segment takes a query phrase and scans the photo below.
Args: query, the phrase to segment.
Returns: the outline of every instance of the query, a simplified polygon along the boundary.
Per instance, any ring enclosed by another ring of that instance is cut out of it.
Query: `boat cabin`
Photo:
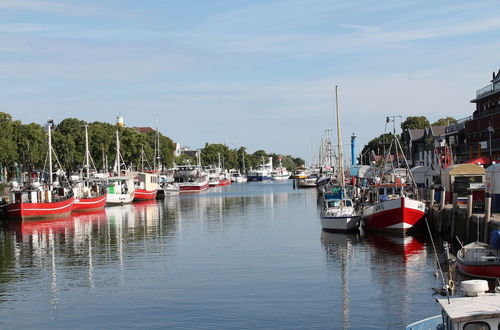
[[[346,207],[353,207],[353,204],[351,200],[344,200],[336,199],[332,199],[330,200],[326,200],[325,203],[325,207],[327,208]]]
[[[488,282],[484,280],[469,280],[461,282],[461,289],[464,296],[456,296],[448,298],[440,298],[436,299],[442,310],[442,314],[416,322],[407,326],[406,330],[427,329],[454,330],[496,330],[500,329],[500,293],[485,293],[488,289]]]

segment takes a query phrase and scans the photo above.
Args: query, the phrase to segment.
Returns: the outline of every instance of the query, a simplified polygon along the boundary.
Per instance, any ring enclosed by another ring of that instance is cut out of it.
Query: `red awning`
[[[490,160],[490,158],[485,156],[484,156],[471,160],[464,162],[470,164],[482,165],[486,165],[491,163]]]

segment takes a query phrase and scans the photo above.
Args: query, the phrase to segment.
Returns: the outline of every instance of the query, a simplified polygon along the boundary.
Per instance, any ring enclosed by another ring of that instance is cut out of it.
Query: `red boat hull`
[[[404,233],[411,228],[423,218],[425,210],[425,205],[421,202],[415,201],[403,198],[400,198],[384,202],[367,208],[364,219],[365,226],[368,230],[392,232],[397,233]]]
[[[458,260],[457,264],[460,272],[468,276],[473,277],[479,277],[492,279],[496,278],[500,278],[500,265],[479,265],[463,264]]]
[[[69,216],[73,210],[74,198],[72,197],[62,201],[43,203],[26,203],[22,202],[18,203],[14,203],[7,205],[7,216],[9,219],[34,220],[52,218],[59,218]]]
[[[85,198],[75,199],[74,201],[73,208],[73,212],[82,212],[94,210],[98,210],[104,208],[106,203],[107,194],[105,194],[100,196],[92,198]]]
[[[194,192],[194,193],[203,191],[207,189],[208,189],[209,186],[208,181],[206,184],[200,185],[192,185],[186,186],[180,185],[180,187],[179,188],[181,193],[187,193]]]
[[[231,183],[231,181],[229,180],[220,180],[219,185],[221,186],[230,185]]]
[[[155,200],[157,195],[158,190],[154,190],[150,191],[143,189],[137,189],[135,190],[134,201],[136,201]]]

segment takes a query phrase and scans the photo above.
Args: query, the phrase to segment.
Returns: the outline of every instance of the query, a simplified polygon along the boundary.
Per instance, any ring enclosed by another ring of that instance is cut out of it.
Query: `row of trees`
[[[270,154],[263,150],[258,150],[251,154],[247,153],[245,146],[237,149],[231,149],[227,146],[223,144],[209,144],[207,143],[201,151],[201,160],[203,165],[217,165],[220,156],[223,167],[225,168],[244,169],[254,168],[264,162],[267,163],[268,157],[273,157],[273,164],[278,164],[279,155],[274,153]],[[300,158],[295,158],[289,155],[282,156],[282,165],[288,169],[293,170],[300,166],[304,165],[304,161]]]
[[[69,173],[77,171],[83,167],[85,151],[85,134],[84,127],[88,124],[89,144],[90,151],[97,169],[104,169],[106,162],[110,167],[114,163],[116,151],[116,126],[111,124],[97,121],[90,123],[74,118],[68,118],[60,122],[52,132],[52,143],[60,164]],[[17,170],[27,171],[31,169],[42,169],[46,165],[47,153],[47,128],[36,123],[24,124],[17,120],[13,120],[10,114],[0,112],[0,146],[2,150],[0,154],[0,165],[13,174]],[[155,147],[157,136],[157,132],[139,133],[134,128],[118,127],[121,145],[120,150],[126,164],[140,169],[142,149],[151,167],[155,154]],[[243,168],[243,156],[244,154],[246,168],[253,167],[262,162],[262,157],[273,156],[277,159],[277,155],[269,155],[263,150],[259,150],[252,154],[247,154],[245,148],[231,149],[221,144],[206,144],[201,153],[202,165],[217,164],[219,152],[226,168]],[[159,155],[161,163],[168,167],[190,160],[195,164],[195,160],[185,156],[174,158],[175,145],[170,138],[160,134],[160,150]],[[304,163],[302,159],[285,156],[282,164],[292,169]]]
[[[423,129],[427,127],[434,126],[447,126],[455,123],[458,121],[452,117],[447,117],[441,118],[431,124],[428,119],[424,116],[408,116],[401,124],[401,130],[404,131],[407,129]],[[368,154],[372,151],[376,154],[379,155],[383,153],[384,146],[388,147],[389,144],[392,139],[392,133],[384,133],[368,142],[363,148],[361,154],[363,157],[359,160],[362,161],[370,158]]]

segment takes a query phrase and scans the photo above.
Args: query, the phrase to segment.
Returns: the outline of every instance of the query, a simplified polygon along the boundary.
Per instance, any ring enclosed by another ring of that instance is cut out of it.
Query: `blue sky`
[[[500,3],[496,1],[339,1],[323,0],[255,1],[134,1],[128,0],[83,1],[0,0],[0,109],[25,122],[43,123],[49,115],[57,121],[70,117],[91,121],[99,120],[113,123],[120,112],[128,126],[155,126],[155,115],[159,115],[161,132],[175,141],[193,148],[201,147],[206,143],[228,143],[230,147],[247,146],[250,152],[259,149],[304,157],[308,162],[316,156],[323,131],[334,126],[334,86],[339,84],[344,142],[354,132],[358,137],[359,147],[383,132],[386,115],[425,115],[432,121],[447,116],[461,118],[472,114],[475,91],[488,84],[492,71],[500,69]]]

